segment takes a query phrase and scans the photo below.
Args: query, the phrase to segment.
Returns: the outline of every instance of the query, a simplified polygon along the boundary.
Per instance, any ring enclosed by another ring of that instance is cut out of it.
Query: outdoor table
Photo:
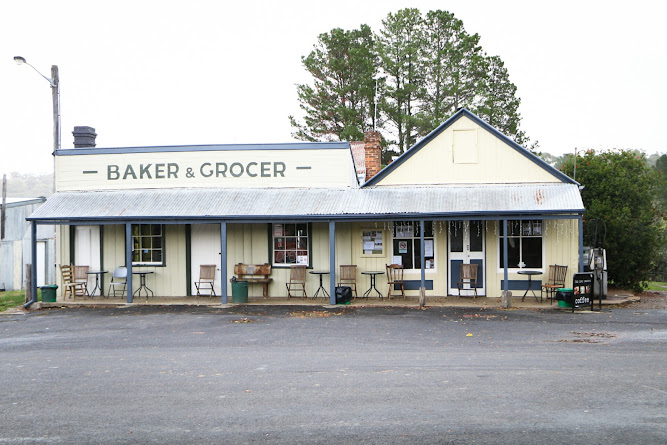
[[[375,290],[377,293],[379,298],[383,298],[383,294],[376,288],[376,279],[377,275],[381,275],[385,273],[386,272],[380,271],[362,271],[364,272],[360,272],[364,275],[369,275],[370,277],[370,286],[369,288],[363,295],[364,298],[368,298],[368,297],[372,290]]]
[[[517,273],[521,275],[527,275],[528,277],[528,285],[526,290],[521,300],[523,302],[529,290],[530,291],[531,291],[537,302],[538,300],[534,290],[532,288],[532,276],[536,275],[540,275],[543,273],[542,272],[534,270],[521,270],[517,272]]]
[[[100,275],[101,275],[109,272],[107,271],[88,271],[87,274],[90,275],[92,274],[95,275],[95,285],[92,291],[91,292],[87,292],[90,298],[94,297],[95,291],[99,289],[100,293],[100,296],[104,296],[103,293],[103,289],[100,285]]]
[[[148,292],[150,292],[151,296],[154,296],[152,290],[146,286],[146,275],[149,274],[153,274],[153,271],[146,271],[134,272],[133,270],[132,274],[135,275],[139,275],[140,277],[140,284],[139,288],[134,291],[133,296],[137,294],[141,297],[141,291],[144,290],[146,294],[146,298],[148,299]]]
[[[317,298],[318,295],[321,290],[326,297],[322,297],[325,298],[329,298],[329,294],[323,286],[323,275],[327,275],[331,273],[328,271],[309,271],[310,274],[314,274],[319,275],[319,287],[313,296],[313,298]]]

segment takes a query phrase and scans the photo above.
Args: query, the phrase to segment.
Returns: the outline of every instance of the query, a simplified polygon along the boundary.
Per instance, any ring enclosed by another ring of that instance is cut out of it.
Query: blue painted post
[[[420,220],[420,234],[421,256],[421,288],[425,290],[425,238],[424,234],[425,228],[425,224],[424,220]]]
[[[584,259],[583,248],[584,248],[583,243],[583,215],[579,215],[578,220],[579,242],[579,273],[584,272],[585,263]]]
[[[132,286],[132,277],[133,279],[132,270],[132,224],[128,222],[125,225],[125,229],[126,235],[125,239],[126,243],[125,250],[125,258],[127,273],[126,281],[127,285],[127,303],[133,303]]]
[[[31,221],[31,256],[32,268],[30,285],[31,289],[31,301],[36,302],[37,300],[37,259],[37,247],[36,243],[37,239],[37,225],[35,221]]]
[[[335,277],[336,268],[335,259],[335,222],[330,220],[329,225],[329,251],[330,273],[330,293],[330,304],[335,306],[336,302],[335,287],[336,282]]]
[[[505,218],[503,221],[503,241],[504,263],[503,265],[504,269],[504,291],[508,291],[508,268],[507,263],[508,265],[508,241],[507,237],[508,231],[507,221]]]
[[[227,271],[227,222],[220,222],[221,236],[221,295],[222,293],[221,300],[222,305],[227,304],[228,298]]]

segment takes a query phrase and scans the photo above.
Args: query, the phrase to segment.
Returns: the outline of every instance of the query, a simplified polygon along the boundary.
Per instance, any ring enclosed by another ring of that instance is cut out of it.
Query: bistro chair
[[[83,283],[86,295],[89,295],[87,287],[88,281],[88,276],[89,266],[81,266],[83,265],[78,266],[74,265],[76,266],[72,266],[73,274],[73,278],[74,282],[79,283]]]
[[[297,292],[302,292],[304,298],[308,297],[307,296],[305,288],[306,278],[306,273],[307,265],[291,265],[290,268],[290,277],[289,281],[286,285],[288,294],[288,298],[291,298],[292,287],[297,286]],[[299,285],[302,289],[298,289]]]
[[[387,281],[388,287],[388,291],[387,295],[388,299],[391,299],[391,295],[392,287],[396,290],[396,285],[400,288],[402,297],[405,299],[406,297],[405,292],[404,269],[402,265],[395,264],[386,265]]]
[[[476,299],[477,293],[476,289],[477,287],[477,280],[478,264],[461,264],[460,274],[460,278],[457,284],[458,292],[460,298],[462,289],[465,284],[469,284],[472,288],[474,292],[474,296],[473,299]]]
[[[356,278],[357,265],[340,265],[340,272],[339,281],[337,286],[349,286],[353,289],[355,298],[357,297]]]
[[[74,279],[74,275],[73,266],[69,265],[60,265],[64,291],[64,298],[67,298],[68,294],[73,299],[77,296],[85,297],[86,293],[86,288],[84,282],[76,282]]]
[[[214,284],[216,268],[216,265],[200,265],[200,269],[199,280],[194,282],[197,291],[196,294],[197,296],[201,296],[200,291],[204,290],[210,292],[205,296],[216,296],[214,288]]]
[[[108,293],[106,294],[109,296],[113,295],[115,297],[118,290],[116,289],[120,288],[121,296],[126,295],[127,277],[127,267],[121,266],[115,269],[112,275]]]
[[[548,298],[550,298],[550,304],[554,303],[553,302],[553,297],[559,288],[565,288],[565,281],[567,273],[568,266],[556,265],[549,265],[549,273],[547,283],[541,285],[541,289],[540,302],[542,302],[542,297],[545,292]]]

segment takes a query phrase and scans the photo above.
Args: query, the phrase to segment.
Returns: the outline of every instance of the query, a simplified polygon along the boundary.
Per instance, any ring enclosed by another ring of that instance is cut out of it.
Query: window
[[[421,254],[420,231],[420,226],[419,222],[395,222],[393,226],[393,257],[400,257],[404,269],[421,269]],[[424,233],[425,245],[425,257],[426,269],[434,269],[434,246],[433,223],[426,220]]]
[[[132,261],[133,265],[143,265],[164,266],[164,230],[162,225],[155,224],[132,225]]]
[[[273,264],[278,266],[282,265],[301,264],[310,265],[310,226],[306,223],[288,223],[282,224],[272,224],[271,231],[272,233],[270,238],[272,241],[271,245]]]
[[[523,221],[515,220],[507,221],[508,229],[508,268],[518,268],[522,267],[531,268],[543,268],[543,247],[542,232],[543,224],[541,220],[529,220]],[[502,221],[500,221],[500,247],[499,249],[500,257],[499,268],[504,267],[504,250],[503,246],[504,226]]]

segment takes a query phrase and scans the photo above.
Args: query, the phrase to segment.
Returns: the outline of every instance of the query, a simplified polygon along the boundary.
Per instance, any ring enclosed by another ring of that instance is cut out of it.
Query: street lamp
[[[61,145],[60,116],[60,105],[59,98],[60,94],[59,89],[59,82],[58,65],[52,65],[51,70],[51,78],[48,78],[42,74],[24,58],[19,56],[15,56],[14,60],[19,66],[24,64],[29,66],[42,77],[48,81],[52,89],[53,113],[53,150],[59,150]],[[54,158],[54,170],[53,193],[55,193],[55,155]]]

